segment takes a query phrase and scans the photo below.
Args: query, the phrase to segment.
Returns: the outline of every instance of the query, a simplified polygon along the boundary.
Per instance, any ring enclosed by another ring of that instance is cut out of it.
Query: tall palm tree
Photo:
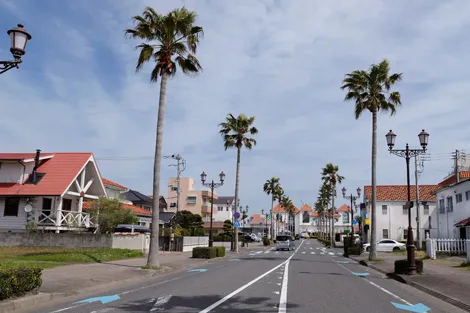
[[[150,76],[150,82],[157,82],[161,76],[156,136],[153,178],[153,198],[152,225],[148,262],[148,266],[159,266],[159,236],[159,211],[160,173],[162,154],[163,129],[167,84],[169,78],[175,75],[178,67],[186,74],[195,75],[203,69],[195,55],[199,41],[203,34],[203,28],[195,25],[197,14],[193,11],[188,11],[185,7],[176,9],[165,15],[159,14],[152,7],[147,7],[141,16],[136,16],[132,18],[135,23],[135,28],[125,30],[125,34],[131,38],[144,41],[136,47],[140,52],[137,62],[136,71],[141,70],[146,63],[153,63],[153,69]]]
[[[271,232],[268,237],[272,237],[273,229],[273,211],[274,203],[276,195],[279,191],[280,187],[280,178],[272,177],[272,178],[266,181],[263,186],[263,190],[267,195],[271,195]]]
[[[241,149],[244,147],[250,151],[256,144],[256,140],[250,136],[258,135],[258,130],[254,125],[255,117],[248,117],[244,114],[240,114],[237,118],[232,114],[228,114],[224,122],[219,124],[220,129],[219,132],[223,137],[225,150],[232,148],[237,148],[236,178],[235,189],[235,208],[238,208],[240,168],[240,163]],[[238,253],[238,226],[235,230],[235,243],[234,247],[236,252]]]
[[[274,196],[275,201],[278,201],[279,206],[281,209],[281,201],[284,195],[284,191],[282,187],[280,185],[279,188],[276,192]],[[279,226],[280,219],[278,217],[281,215],[277,214],[276,217],[276,231],[275,236],[279,231],[280,224]]]
[[[322,170],[321,176],[324,183],[331,186],[331,206],[332,210],[331,229],[331,245],[334,246],[335,242],[334,238],[335,234],[335,225],[334,227],[335,221],[335,207],[334,202],[336,194],[336,184],[343,182],[344,177],[338,174],[339,170],[338,166],[331,163],[328,163]]]
[[[285,213],[287,213],[288,217],[287,221],[288,229],[290,229],[290,218],[295,211],[295,207],[292,202],[290,198],[287,196],[282,196],[280,201],[280,205],[284,210]]]
[[[317,200],[319,204],[322,207],[322,211],[324,215],[325,221],[325,238],[327,238],[328,231],[328,227],[330,223],[330,217],[328,213],[328,205],[330,204],[332,195],[332,186],[326,183],[323,183],[319,191]]]
[[[368,70],[357,70],[345,75],[341,89],[346,89],[347,93],[345,97],[345,101],[355,101],[355,109],[354,113],[357,121],[364,111],[369,111],[372,115],[372,150],[371,183],[372,187],[371,204],[371,234],[369,260],[375,259],[377,255],[376,246],[376,170],[377,148],[377,116],[380,111],[388,112],[392,115],[396,114],[396,110],[401,104],[401,94],[397,91],[392,91],[392,87],[402,80],[402,73],[398,73],[390,74],[390,65],[387,59],[385,59],[378,64],[372,64]]]

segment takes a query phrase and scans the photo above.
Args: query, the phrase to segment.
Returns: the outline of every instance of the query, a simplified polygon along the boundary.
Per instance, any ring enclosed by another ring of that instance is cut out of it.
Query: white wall
[[[20,231],[24,231],[26,223],[26,212],[23,210],[26,204],[24,199],[21,199],[19,205],[18,216],[4,216],[5,198],[0,198],[0,231],[4,232],[7,231],[15,232]]]
[[[388,239],[401,240],[405,240],[404,231],[406,231],[408,227],[408,214],[403,214],[403,206],[406,201],[390,201],[386,202],[382,201],[377,201],[376,211],[377,221],[377,241],[385,238],[383,229],[388,231]],[[421,240],[425,240],[425,229],[429,229],[429,216],[431,216],[431,224],[432,228],[429,236],[436,238],[437,234],[437,218],[436,203],[428,200],[427,204],[429,207],[429,214],[424,214],[424,206],[420,204],[419,210],[420,212],[420,235]],[[412,220],[413,233],[415,241],[417,236],[416,229],[416,208],[415,206],[411,208]],[[382,210],[383,205],[387,205],[387,209]]]
[[[25,168],[17,162],[13,163],[1,162],[0,169],[0,182],[4,182],[19,183],[21,182],[31,173],[35,163],[26,163]]]
[[[224,205],[218,204],[214,204],[213,213],[213,221],[222,222],[228,219],[228,220],[232,220],[233,212],[232,214],[232,209],[231,205],[223,204]]]
[[[470,217],[470,198],[467,199],[466,192],[469,191],[469,198],[470,196],[470,181],[465,181],[440,191],[437,194],[438,202],[444,199],[444,208],[445,212],[443,214],[438,208],[438,220],[439,230],[438,234],[439,238],[460,238],[460,231],[453,225],[463,220]],[[449,212],[448,202],[447,198],[452,198],[453,209]],[[457,203],[456,198],[458,194],[462,194],[462,202]]]

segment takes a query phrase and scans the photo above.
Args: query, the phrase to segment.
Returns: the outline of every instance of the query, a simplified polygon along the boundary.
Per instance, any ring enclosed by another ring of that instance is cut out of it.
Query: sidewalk
[[[390,276],[402,282],[406,283],[469,312],[470,312],[470,268],[463,268],[459,266],[465,260],[464,258],[452,257],[453,258],[430,260],[432,259],[424,259],[424,273],[420,275],[409,276],[392,274]],[[350,256],[350,258],[356,261],[366,261],[369,267],[385,274],[389,274],[394,272],[394,260],[406,259],[406,255],[397,255],[389,253],[380,253],[379,251],[377,258],[385,260],[382,262],[369,262],[366,256]]]

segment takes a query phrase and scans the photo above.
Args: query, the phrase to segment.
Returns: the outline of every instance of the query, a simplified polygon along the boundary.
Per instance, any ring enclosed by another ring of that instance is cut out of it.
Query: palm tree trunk
[[[371,182],[372,186],[371,205],[371,226],[370,247],[369,260],[373,260],[377,258],[376,243],[376,169],[377,147],[377,110],[371,113],[373,118],[372,125],[372,159]]]
[[[335,202],[335,193],[334,195],[335,189],[334,190],[333,188],[332,202],[331,200],[332,205],[332,209],[331,226],[331,238],[330,243],[331,241],[331,246],[334,247],[335,243],[335,237],[334,239],[335,231],[335,219],[334,221],[335,215],[335,206],[334,208]],[[335,186],[333,187],[335,188]]]
[[[274,227],[273,220],[273,210],[275,198],[274,200],[274,194],[272,194],[271,213],[270,211],[271,217],[271,230],[269,235],[269,239],[272,239],[273,237],[274,230],[273,225]]]
[[[238,209],[239,186],[240,170],[240,165],[241,149],[239,146],[237,149],[237,156],[236,173],[235,192],[235,211],[239,210]],[[234,249],[237,254],[239,252],[238,239],[238,228],[239,227],[235,228],[235,244]]]
[[[147,265],[154,267],[160,266],[159,257],[159,200],[160,178],[160,174],[162,155],[163,132],[166,97],[166,92],[168,77],[168,73],[163,73],[161,78],[158,113],[157,122],[156,141],[154,163],[153,188],[153,197],[152,220],[149,251]]]

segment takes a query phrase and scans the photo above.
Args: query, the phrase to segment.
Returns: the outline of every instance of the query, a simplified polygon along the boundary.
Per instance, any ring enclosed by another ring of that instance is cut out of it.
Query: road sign
[[[236,228],[240,227],[240,222],[237,220],[235,220],[234,223],[234,227]]]
[[[234,216],[235,220],[236,219],[240,218],[240,213],[239,212],[235,212],[233,216]]]
[[[349,234],[350,232],[350,230],[349,229],[345,229],[342,231],[346,234]]]
[[[353,219],[353,225],[356,225],[358,223],[356,219]]]
[[[260,224],[261,227],[263,223],[262,222],[258,223]]]

